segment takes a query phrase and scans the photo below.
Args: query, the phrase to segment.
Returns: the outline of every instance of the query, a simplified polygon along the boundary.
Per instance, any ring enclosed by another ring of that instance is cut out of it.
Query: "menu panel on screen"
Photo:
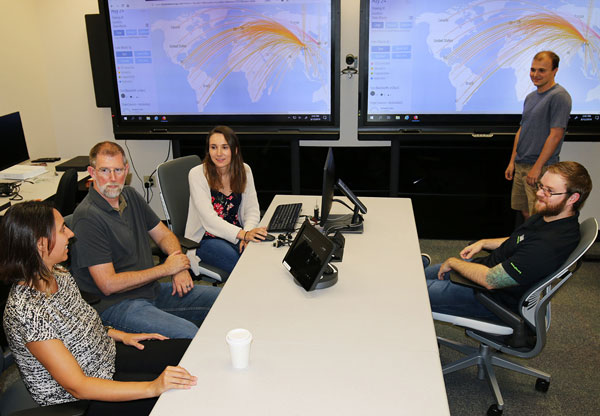
[[[408,0],[363,0],[361,59],[362,127],[402,129],[420,131],[430,129],[488,129],[517,128],[526,95],[535,89],[529,77],[529,69],[534,55],[539,51],[552,50],[561,58],[556,80],[570,93],[573,103],[569,131],[592,132],[600,130],[600,3],[586,0],[530,0],[526,1],[462,0],[435,0],[424,2]]]
[[[117,104],[115,122],[120,127],[145,126],[160,131],[178,128],[213,125],[294,127],[300,129],[316,130],[337,127],[336,100],[337,77],[332,77],[339,24],[339,1],[325,0],[238,0],[105,0],[110,34]]]

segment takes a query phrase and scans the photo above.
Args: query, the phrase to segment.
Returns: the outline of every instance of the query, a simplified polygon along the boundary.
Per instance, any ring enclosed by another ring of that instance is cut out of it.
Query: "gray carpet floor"
[[[548,392],[542,393],[535,390],[535,378],[498,368],[496,373],[505,403],[503,415],[544,415],[553,416],[600,415],[600,261],[600,243],[596,243],[590,250],[582,266],[552,300],[552,321],[545,350],[532,360],[514,360],[548,373],[552,376]],[[478,381],[476,367],[472,367],[444,376],[450,410],[453,416],[472,415],[485,415],[489,406],[495,402],[486,381]],[[422,251],[431,255],[434,263],[441,262],[450,256],[457,256],[460,250],[466,245],[466,241],[436,240],[420,240]],[[470,338],[466,337],[463,330],[444,323],[436,323],[436,332],[440,336],[464,343],[476,345]],[[459,359],[463,355],[441,345],[440,356],[442,365]]]

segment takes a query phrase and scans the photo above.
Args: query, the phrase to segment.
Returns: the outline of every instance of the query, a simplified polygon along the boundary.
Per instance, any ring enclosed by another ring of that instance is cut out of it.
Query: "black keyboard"
[[[302,203],[294,203],[292,204],[283,204],[277,206],[268,226],[267,231],[272,232],[294,232],[296,224],[302,208]]]

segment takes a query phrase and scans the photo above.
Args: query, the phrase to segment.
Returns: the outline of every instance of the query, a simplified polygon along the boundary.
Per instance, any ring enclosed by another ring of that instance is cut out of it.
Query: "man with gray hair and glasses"
[[[105,325],[129,332],[159,333],[172,338],[193,338],[221,289],[210,286],[195,286],[188,270],[190,266],[189,260],[182,252],[178,239],[160,220],[139,193],[124,183],[130,168],[122,147],[116,143],[107,141],[96,144],[90,151],[90,165],[87,170],[94,181],[88,194],[74,212],[72,226],[75,236],[72,253],[72,271],[81,290],[99,296],[101,301],[94,305]],[[168,257],[164,263],[154,266],[149,239],[152,239]],[[160,278],[171,276],[171,283],[159,283]]]

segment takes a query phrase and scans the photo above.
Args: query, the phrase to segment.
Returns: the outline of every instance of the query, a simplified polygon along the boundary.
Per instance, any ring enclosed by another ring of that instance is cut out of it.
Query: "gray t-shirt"
[[[77,400],[57,383],[47,370],[31,353],[25,344],[31,342],[59,339],[74,357],[85,374],[90,377],[112,379],[115,369],[115,358],[116,352],[114,340],[108,336],[98,314],[81,296],[73,277],[63,268],[56,266],[53,272],[58,284],[58,292],[48,295],[27,286],[14,284],[9,293],[4,313],[3,322],[10,349],[13,353],[20,372],[27,388],[36,402],[41,405],[49,405]]]
[[[160,220],[141,196],[132,188],[126,185],[122,192],[126,205],[122,212],[115,210],[92,186],[88,194],[76,209],[73,216],[73,230],[75,234],[75,240],[72,244],[71,269],[81,290],[98,295],[102,300],[94,306],[99,313],[122,300],[139,298],[152,299],[157,298],[160,288],[160,283],[156,281],[128,291],[105,296],[96,285],[89,271],[88,267],[100,264],[112,263],[116,272],[145,270],[154,266],[150,245],[150,238],[148,232],[158,225]]]
[[[557,127],[566,129],[570,114],[571,108],[571,98],[567,91],[560,84],[555,84],[553,87],[541,94],[536,91],[534,91],[527,96],[525,100],[523,113],[521,121],[521,131],[517,147],[517,154],[515,160],[518,163],[529,164],[534,164],[538,158],[545,143],[550,133],[550,129]],[[559,162],[559,155],[562,145],[562,138],[554,153],[546,163],[547,166]]]

